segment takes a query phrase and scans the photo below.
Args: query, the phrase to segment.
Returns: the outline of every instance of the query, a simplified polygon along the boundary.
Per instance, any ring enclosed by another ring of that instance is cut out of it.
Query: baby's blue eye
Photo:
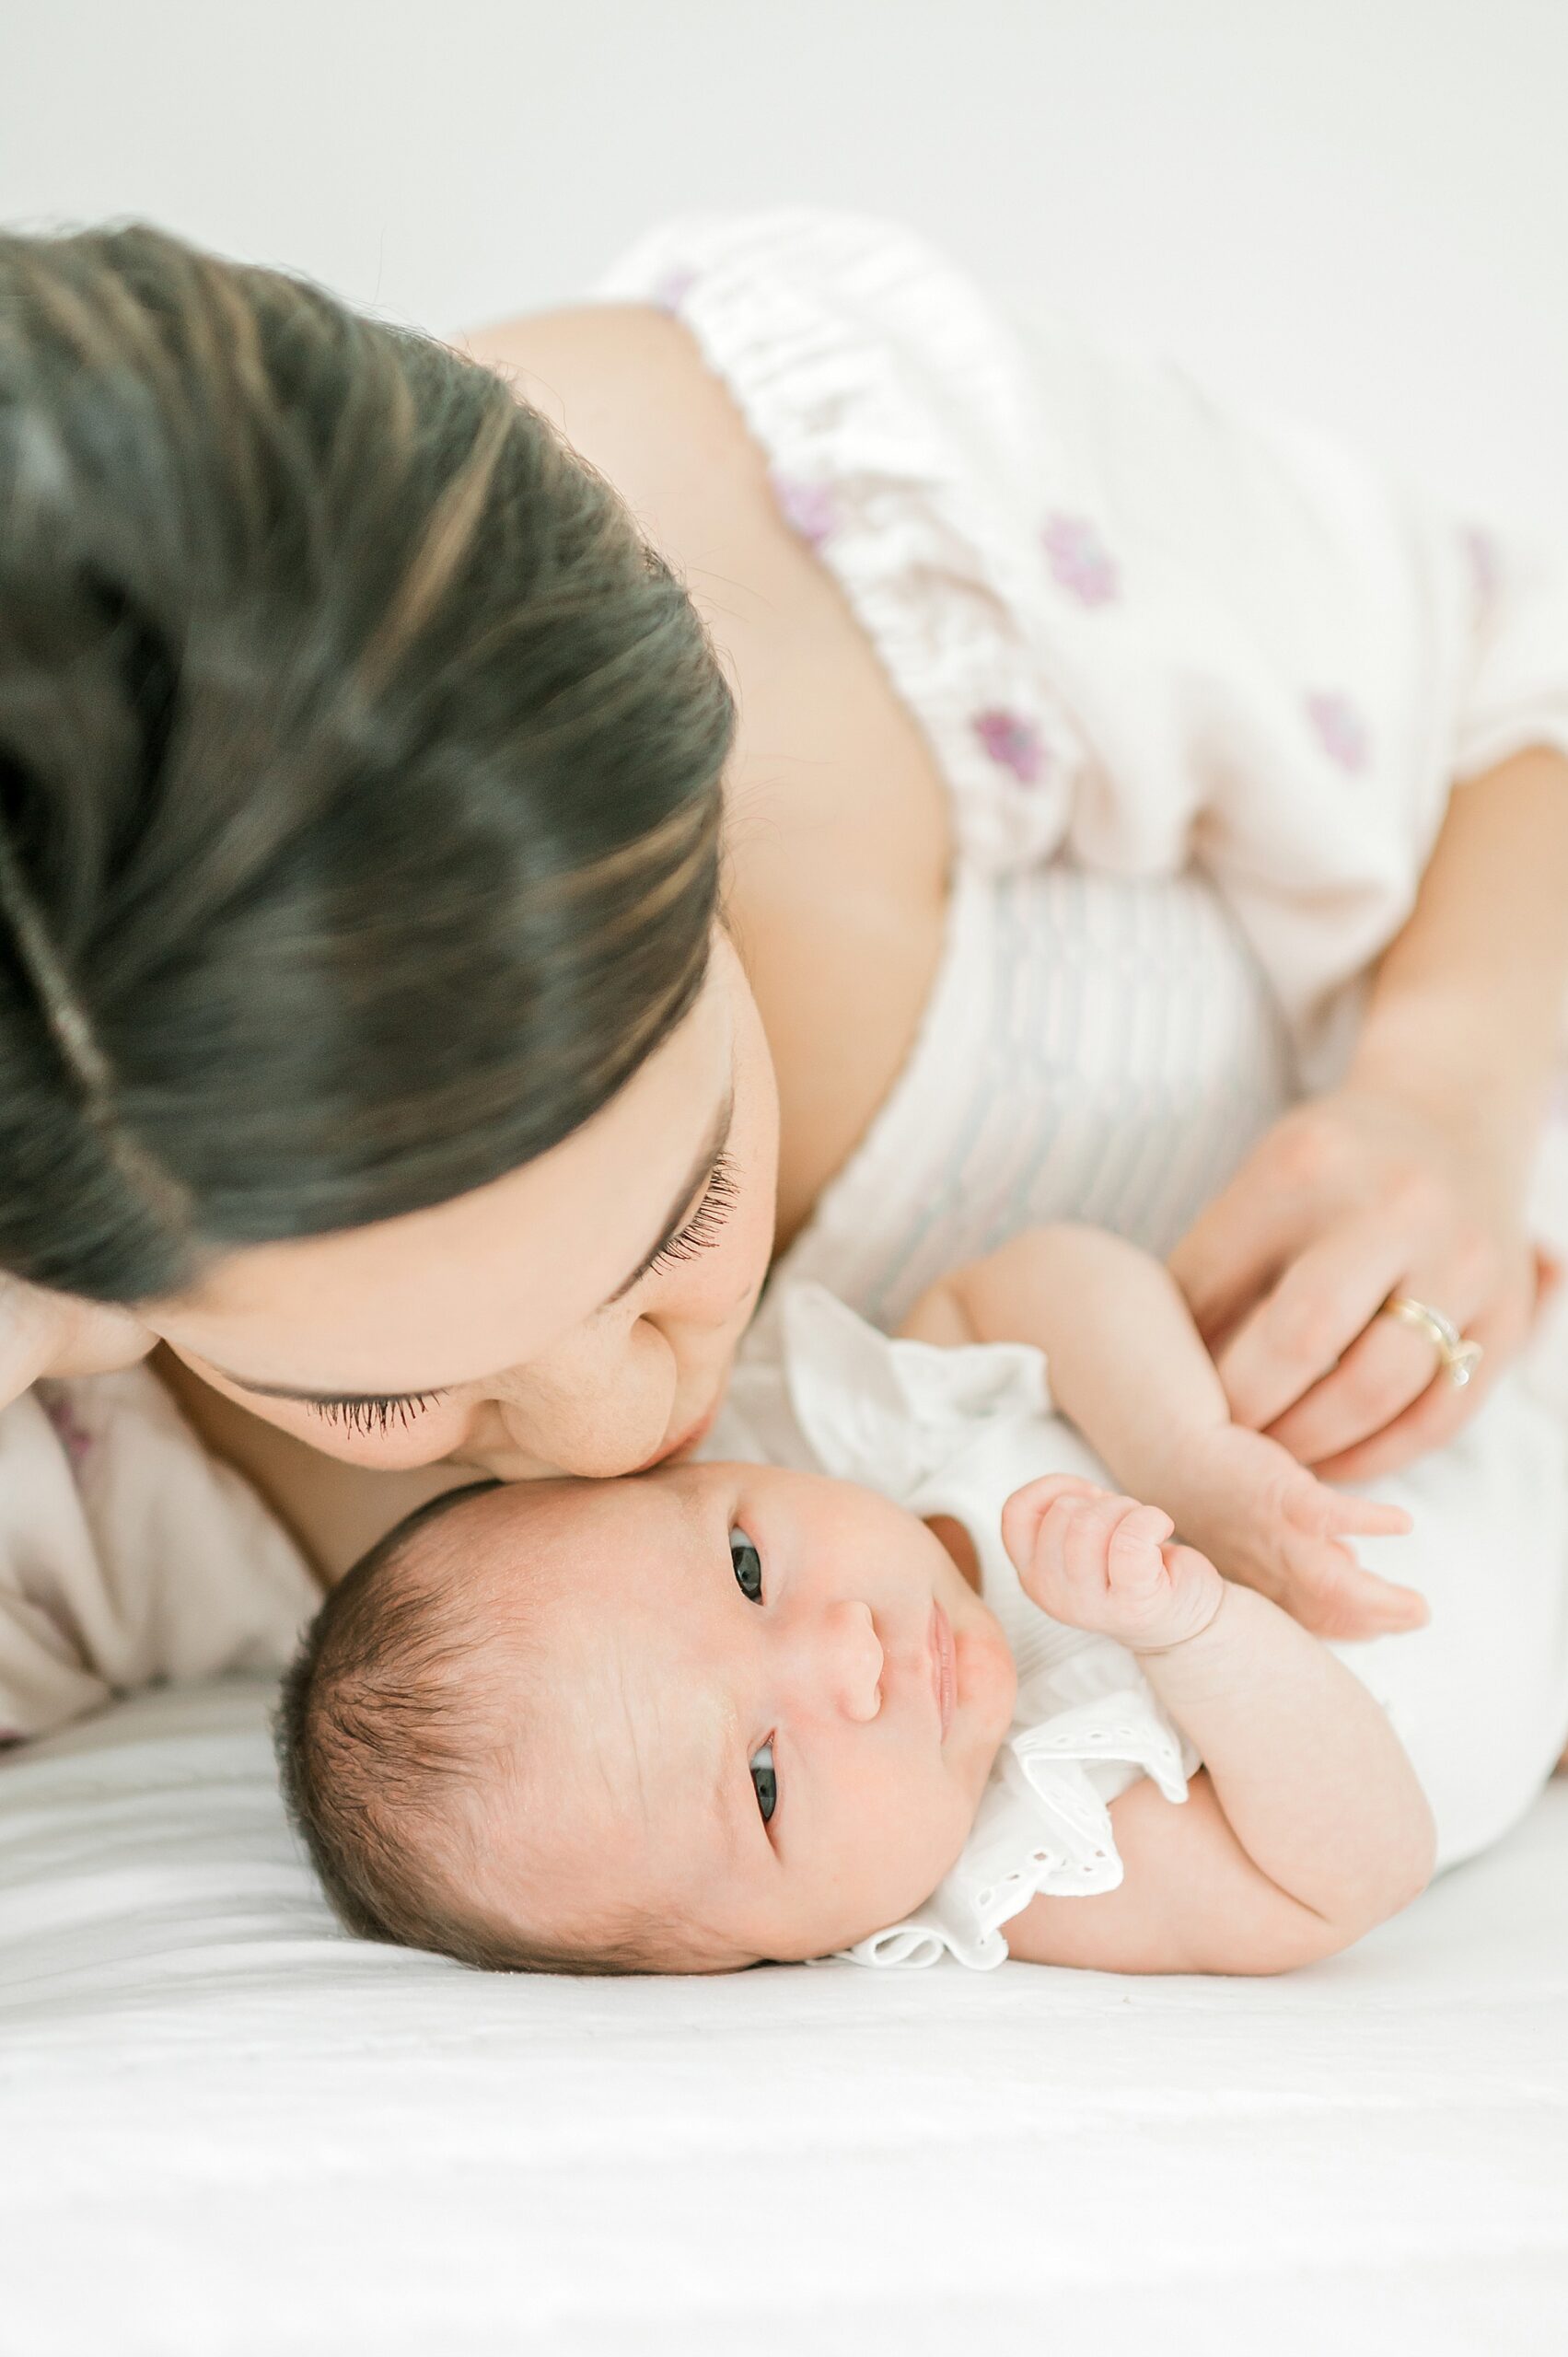
[[[749,1764],[751,1777],[763,1823],[770,1821],[776,1806],[777,1784],[771,1740],[754,1755]]]
[[[762,1600],[762,1571],[759,1550],[739,1529],[732,1529],[729,1535],[729,1545],[735,1576],[742,1593],[750,1602],[759,1603]]]

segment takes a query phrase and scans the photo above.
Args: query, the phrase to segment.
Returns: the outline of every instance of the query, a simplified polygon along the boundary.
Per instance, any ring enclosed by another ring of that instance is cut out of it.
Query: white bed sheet
[[[1277,1982],[1144,1981],[1010,1966],[993,1975],[774,1969],[710,1981],[489,1978],[337,1933],[283,1824],[264,1732],[270,1688],[253,1683],[145,1695],[0,1766],[0,2349],[9,2357],[481,2357],[504,2351],[807,2357],[964,2350],[1124,2357],[1553,2351],[1568,2348],[1568,1784],[1558,1782],[1516,1836],[1344,1958]]]

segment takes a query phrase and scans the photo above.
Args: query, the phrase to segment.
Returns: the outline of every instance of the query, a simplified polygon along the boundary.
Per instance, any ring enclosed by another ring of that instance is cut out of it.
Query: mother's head
[[[359,319],[315,289],[137,230],[0,242],[0,1271],[138,1313],[219,1389],[340,1457],[395,1466],[458,1454],[500,1473],[624,1471],[676,1446],[713,1406],[770,1249],[775,1138],[772,1078],[751,998],[717,922],[721,773],[734,726],[731,700],[692,605],[609,488],[494,377],[424,339]]]

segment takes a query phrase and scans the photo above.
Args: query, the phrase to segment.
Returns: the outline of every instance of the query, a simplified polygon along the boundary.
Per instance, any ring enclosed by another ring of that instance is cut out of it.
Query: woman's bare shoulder
[[[743,550],[753,564],[794,554],[769,494],[766,465],[721,380],[705,367],[698,345],[676,320],[649,306],[588,305],[513,319],[459,338],[459,349],[505,377],[518,396],[552,420],[576,451],[615,485],[653,542],[687,578],[711,564],[716,555]]]
[[[898,697],[840,582],[779,513],[767,460],[727,388],[683,325],[653,308],[607,304],[519,319],[469,337],[463,348],[506,377],[621,493],[645,535],[679,574],[703,613],[737,696],[738,729],[726,780],[730,814],[726,914],[761,1007],[780,1081],[784,1138],[779,1220],[787,1237],[859,1138],[908,1053],[939,954],[949,842],[947,793],[921,729]]]

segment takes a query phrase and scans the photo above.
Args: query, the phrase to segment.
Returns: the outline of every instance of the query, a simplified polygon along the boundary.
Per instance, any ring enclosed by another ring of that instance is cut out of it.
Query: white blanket
[[[334,1930],[281,1819],[263,1726],[269,1689],[249,1682],[145,1695],[0,1763],[0,2344],[8,2357],[881,2357],[882,2351],[1122,2357],[1547,2355],[1568,2341],[1568,1785],[1557,1782],[1517,1833],[1342,1958],[1280,1981],[1132,1980],[1008,1964],[991,1976],[772,1969],[707,1982],[505,1979],[348,1940]]]

